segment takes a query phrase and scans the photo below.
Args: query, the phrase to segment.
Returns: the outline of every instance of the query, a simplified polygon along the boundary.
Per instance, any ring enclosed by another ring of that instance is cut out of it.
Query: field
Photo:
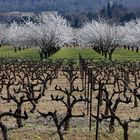
[[[104,59],[104,57],[103,57],[97,53],[93,50],[89,48],[62,48],[62,49],[50,57],[49,59],[55,59],[53,60],[67,58],[72,58],[78,60],[79,58],[79,54],[80,54],[85,58],[94,58],[98,60],[99,59]],[[39,50],[31,48],[19,51],[17,50],[16,54],[14,51],[14,48],[8,46],[4,46],[0,48],[0,57],[3,58],[30,58],[34,60],[39,60],[39,56],[38,51]],[[113,60],[130,60],[135,61],[140,60],[140,50],[137,54],[135,51],[133,52],[130,50],[125,49],[121,48],[122,49],[116,49],[114,53],[113,54]]]
[[[26,58],[39,59],[39,55],[37,50],[35,49],[31,49],[31,48],[24,50],[18,51],[18,49],[16,53],[14,50],[15,49],[9,46],[4,46],[0,48],[0,57],[3,58]]]
[[[30,113],[29,110],[32,106],[28,103],[24,103],[26,104],[21,108],[26,108],[28,111],[29,115],[29,119],[24,121],[23,122],[23,128],[18,128],[15,119],[13,119],[9,117],[4,118],[3,121],[7,125],[9,129],[8,131],[9,139],[12,140],[58,140],[59,138],[56,129],[52,120],[53,119],[47,118],[49,119],[38,118],[39,115],[36,110],[35,113],[33,114]],[[65,76],[63,76],[61,70],[60,72],[57,79],[53,80],[53,82],[51,85],[47,84],[48,89],[47,89],[45,93],[47,95],[43,96],[37,105],[37,110],[44,112],[51,111],[57,109],[59,115],[64,115],[66,111],[66,109],[64,105],[60,102],[51,101],[50,97],[53,93],[54,96],[58,95],[60,96],[64,95],[60,92],[55,90],[55,86],[57,85],[62,87],[63,89],[69,87],[69,83]],[[95,140],[95,134],[96,122],[93,118],[91,133],[89,130],[89,116],[85,116],[85,118],[83,118],[71,119],[70,125],[70,129],[68,132],[64,132],[64,139],[67,140]],[[107,122],[105,121],[104,123],[100,124],[99,129],[99,140],[123,140],[123,132],[121,127],[117,124],[115,126],[116,130],[113,134],[109,132]],[[119,106],[119,108],[117,112],[121,117],[125,119],[128,115],[134,118],[136,117],[140,117],[140,107],[134,108],[132,108],[133,104],[130,104],[130,106]],[[140,139],[140,135],[139,131],[140,127],[138,122],[138,124],[133,124],[133,126],[129,128],[129,139],[132,140],[138,140]],[[14,109],[16,106],[14,102],[6,103],[6,101],[2,101],[0,107],[0,112],[4,112],[4,111],[9,109],[10,108]],[[83,103],[79,103],[73,108],[73,113],[77,114],[80,112],[85,112],[85,115],[86,114],[86,105]],[[92,112],[95,113],[96,111],[97,106],[97,102],[95,98],[97,96],[97,92],[92,92],[94,93],[93,98],[93,107]],[[77,88],[77,85],[81,90],[81,80],[79,77],[75,82],[74,84]],[[74,92],[74,94],[77,98],[80,94],[84,95],[84,92],[83,92],[79,94],[78,92]],[[2,92],[4,97],[7,89],[3,89]],[[105,107],[101,107],[101,112],[103,112]],[[10,91],[12,92],[12,87],[10,87]],[[130,115],[130,112],[134,112],[132,113]],[[1,137],[0,140],[2,140]]]
[[[34,60],[39,60],[38,50],[31,48],[15,52],[14,49],[8,46],[0,47],[0,58],[10,58],[14,58],[15,62],[10,59],[5,60],[2,59],[0,65],[0,78],[3,76],[4,81],[0,80],[0,97],[0,114],[1,114],[12,109],[13,113],[19,107],[22,111],[22,115],[25,108],[28,115],[28,120],[22,120],[23,126],[24,127],[18,128],[17,118],[7,117],[0,118],[0,122],[2,121],[7,127],[9,140],[59,140],[59,138],[55,124],[50,116],[46,118],[40,117],[40,113],[37,111],[44,112],[55,112],[56,109],[59,122],[64,117],[67,112],[67,109],[63,102],[68,102],[66,93],[73,90],[73,96],[70,96],[70,102],[75,101],[79,99],[83,100],[74,105],[72,109],[72,114],[77,115],[84,113],[85,117],[76,117],[70,119],[70,126],[68,131],[62,131],[64,140],[95,140],[96,124],[96,120],[94,117],[90,120],[91,112],[95,115],[97,114],[97,105],[101,98],[97,98],[100,90],[100,79],[103,80],[104,86],[101,90],[103,95],[102,95],[101,99],[103,103],[100,107],[100,113],[104,114],[107,102],[110,101],[115,106],[116,102],[121,99],[114,112],[120,118],[122,122],[127,121],[131,118],[136,119],[140,118],[140,104],[139,100],[140,86],[139,87],[140,79],[140,66],[137,62],[133,63],[129,62],[123,65],[122,63],[115,63],[118,65],[110,67],[110,63],[103,64],[91,62],[91,64],[81,71],[76,65],[72,65],[56,62],[53,64],[48,64],[44,62],[37,63],[33,61],[17,61],[16,58],[30,58]],[[79,54],[81,54],[83,58],[92,58],[96,60],[104,60],[104,58],[93,50],[89,48],[88,49],[82,48],[83,49],[73,48],[63,48],[49,58],[54,60],[59,59],[67,58],[79,60]],[[116,119],[114,127],[116,131],[113,133],[110,132],[109,127],[110,120],[108,119],[99,123],[99,140],[123,140],[123,130]],[[113,55],[113,60],[127,60],[140,61],[140,52],[138,53],[123,49],[117,49]],[[140,140],[140,123],[133,122],[129,124],[129,140]],[[32,106],[32,101],[36,106],[35,112],[31,112]],[[88,101],[85,105],[84,97],[87,97],[90,102],[88,107]],[[81,80],[81,75],[83,71],[85,74],[84,81]],[[23,101],[22,98],[26,100],[29,98],[29,100],[24,102],[20,106],[18,102]],[[36,97],[41,94],[41,98],[36,101]],[[0,132],[0,140],[3,140],[1,130]],[[93,76],[88,72],[92,68]],[[136,94],[132,93],[134,89],[138,92]],[[91,131],[89,131],[89,125],[91,121]],[[84,90],[80,91],[82,88],[84,84]],[[91,83],[96,79],[95,84]],[[113,98],[109,100],[109,99],[113,94]],[[64,123],[61,129],[64,129]],[[45,96],[41,93],[45,92]],[[135,105],[137,99],[137,107]],[[91,109],[90,114],[88,111]],[[93,80],[90,80],[92,76]],[[107,93],[109,94],[107,99]],[[29,95],[34,97],[28,97]],[[10,92],[10,97],[8,98]],[[10,102],[6,101],[10,100]]]

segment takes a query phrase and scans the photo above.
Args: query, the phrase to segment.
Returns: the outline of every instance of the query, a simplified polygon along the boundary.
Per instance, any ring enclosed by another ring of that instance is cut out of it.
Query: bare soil
[[[59,140],[59,138],[57,134],[55,126],[51,118],[47,118],[46,120],[43,118],[38,118],[39,115],[36,110],[35,114],[28,113],[29,115],[29,119],[25,121],[23,120],[24,124],[24,128],[17,128],[15,119],[8,117],[3,118],[3,122],[8,126],[8,130],[9,140]],[[60,118],[64,116],[66,111],[65,105],[64,107],[61,102],[51,101],[50,94],[57,95],[65,95],[57,91],[55,91],[55,86],[57,85],[63,87],[61,88],[65,88],[69,86],[68,82],[64,76],[59,75],[58,79],[54,80],[52,84],[50,86],[48,83],[48,88],[46,91],[46,96],[42,97],[38,104],[37,105],[37,110],[43,112],[53,111],[57,110],[59,112],[57,112],[60,117]],[[81,118],[71,119],[70,125],[70,129],[68,132],[64,132],[64,138],[67,140],[94,140],[95,136],[95,120],[93,119],[92,127],[92,131],[90,133],[88,128],[89,124],[89,116],[85,115],[85,118]],[[111,134],[108,129],[108,123],[109,122],[105,121],[100,125],[100,140],[122,140],[123,138],[123,132],[121,127],[116,123],[116,129],[115,133]],[[128,105],[120,104],[117,113],[123,119],[129,119],[129,117],[134,118],[140,118],[140,104],[139,102],[139,107],[135,108],[133,108],[133,104]],[[130,140],[140,140],[140,123],[133,123],[130,127],[129,134]],[[4,100],[3,102],[0,98],[0,112],[4,112],[15,108],[15,104],[13,102],[7,103]],[[81,103],[79,104],[78,104],[74,107],[73,114],[80,114],[83,112],[86,114],[86,110],[87,106],[86,107],[85,103]],[[97,100],[94,98],[97,96],[97,92],[93,92],[93,104],[92,111],[96,116]],[[75,85],[82,89],[81,84],[81,80],[79,79],[75,81]],[[30,104],[24,104],[24,109],[25,107],[29,113]],[[80,94],[84,94],[84,91],[83,93],[79,93],[75,92],[74,95],[78,97],[79,97]],[[101,107],[100,112],[104,112],[104,107]],[[2,140],[2,136],[0,132],[0,140]],[[113,87],[109,86],[111,91]],[[4,94],[4,89],[2,92],[3,96]]]

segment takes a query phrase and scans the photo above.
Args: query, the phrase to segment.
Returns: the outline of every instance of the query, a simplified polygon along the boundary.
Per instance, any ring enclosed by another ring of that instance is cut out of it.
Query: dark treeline
[[[0,0],[0,12],[4,12],[19,11],[25,12],[37,11],[55,10],[59,11],[72,12],[82,12],[87,11],[94,10],[94,12],[98,10],[102,9],[103,6],[105,6],[108,0]],[[115,3],[122,4],[130,9],[130,11],[139,11],[140,1],[138,0],[112,0],[114,4]]]
[[[92,9],[97,10],[101,9],[102,7],[106,2],[106,0],[79,0],[81,1],[77,0],[0,0],[0,7],[1,7],[0,11],[3,12],[20,11],[24,12],[38,11],[44,11],[48,10],[59,11],[65,11],[69,12],[84,11]]]
[[[6,22],[10,23],[14,21],[22,22],[19,15],[13,15],[10,13],[10,15],[4,13],[6,12],[16,12],[14,11],[23,12],[32,12],[39,13],[43,11],[57,11],[69,21],[73,27],[79,27],[90,21],[94,19],[98,19],[99,17],[104,18],[110,18],[115,22],[121,22],[121,23],[135,19],[140,16],[140,11],[139,7],[140,5],[140,1],[138,0],[113,0],[114,2],[110,4],[107,0],[80,0],[0,0],[0,22]]]

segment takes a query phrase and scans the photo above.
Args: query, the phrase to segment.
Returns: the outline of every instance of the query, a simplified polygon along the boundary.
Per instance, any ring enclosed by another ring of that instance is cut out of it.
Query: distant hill
[[[132,19],[136,19],[136,17],[140,17],[140,0],[0,0],[0,22],[5,22],[10,23],[14,21],[22,22],[20,14],[24,12],[26,13],[30,12],[35,14],[44,11],[57,11],[69,21],[73,27],[79,27],[83,25],[85,23],[92,20],[92,19],[96,19],[99,17],[107,18],[109,13],[108,14],[107,5],[109,1],[112,5],[111,10],[113,19],[111,19],[115,22],[122,22],[129,21]]]
[[[106,0],[0,0],[0,12],[4,12],[19,11],[27,11],[25,12],[34,11],[43,11],[50,10],[55,11],[55,10],[63,12],[63,11],[68,12],[79,12],[87,10],[94,10],[94,11],[98,10],[102,8],[106,2]]]
[[[30,12],[28,11],[36,12],[49,10],[54,11],[56,10],[62,12],[79,12],[91,11],[96,11],[100,10],[103,6],[105,6],[108,0],[0,0],[0,12],[4,12],[19,11]],[[111,0],[120,3],[129,8],[129,10],[136,11],[140,10],[140,0]]]

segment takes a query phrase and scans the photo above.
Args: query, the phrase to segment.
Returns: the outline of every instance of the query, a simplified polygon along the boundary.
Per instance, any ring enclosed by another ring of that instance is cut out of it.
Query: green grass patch
[[[78,60],[79,56],[79,52],[84,58],[88,58],[97,59],[95,60],[103,59],[101,60],[105,59],[104,57],[94,51],[93,49],[89,48],[62,48],[61,50],[50,57],[52,59],[56,59],[69,58],[73,58]],[[140,50],[137,54],[136,51],[126,50],[128,49],[119,48],[121,49],[116,49],[113,54],[112,59],[113,60],[125,60],[140,61]]]
[[[140,50],[137,54],[136,51],[133,51],[121,48],[122,49],[116,49],[114,53],[113,54],[113,58],[112,56],[113,60],[129,60],[136,61],[140,61]]]
[[[4,47],[0,47],[0,57],[3,58],[30,58],[36,60],[40,59],[39,58],[39,54],[37,50],[38,49],[35,49],[31,48],[19,51],[18,52],[18,48],[16,53],[14,50],[15,49],[9,46],[2,46]]]
[[[76,59],[78,60],[79,58],[79,54],[80,54],[85,58],[101,59],[102,59],[104,58],[93,50],[94,49],[88,48],[62,48],[62,49],[50,57],[52,59],[61,59],[66,58],[73,59],[71,58]]]
[[[93,49],[89,48],[62,48],[62,49],[50,57],[49,59],[53,59],[53,60],[66,58],[70,59],[74,59],[78,61],[79,57],[79,53],[80,54],[85,58],[90,58],[98,60],[102,59],[103,61],[104,57],[94,51]],[[38,60],[40,59],[39,54],[37,49],[33,48],[31,48],[19,51],[15,52],[14,50],[15,49],[9,46],[2,46],[4,47],[0,47],[0,58],[30,58],[34,60]],[[125,60],[140,61],[140,51],[137,53],[134,51],[129,50],[121,48],[122,49],[116,49],[113,54],[112,59],[115,60]]]

